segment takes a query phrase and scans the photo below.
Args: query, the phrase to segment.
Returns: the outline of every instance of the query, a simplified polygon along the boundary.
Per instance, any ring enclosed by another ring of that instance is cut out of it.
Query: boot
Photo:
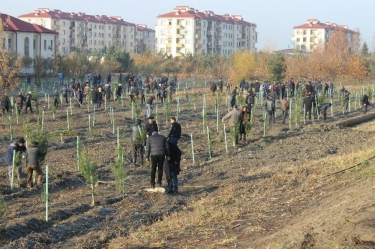
[[[246,141],[246,134],[243,134],[243,140]]]

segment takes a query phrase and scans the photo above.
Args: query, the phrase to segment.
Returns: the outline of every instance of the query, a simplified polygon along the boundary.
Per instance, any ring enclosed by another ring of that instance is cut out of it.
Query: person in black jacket
[[[145,127],[147,132],[148,136],[151,136],[154,131],[158,132],[159,130],[158,131],[158,126],[156,122],[154,121],[154,117],[150,116],[149,118],[148,116],[148,122]]]
[[[151,136],[148,137],[146,145],[147,156],[146,157],[146,162],[148,162],[151,158],[151,187],[154,188],[155,186],[155,182],[156,166],[158,169],[158,180],[157,182],[159,186],[163,186],[162,185],[163,165],[166,157],[168,161],[169,160],[170,152],[169,144],[164,136],[160,134],[156,131],[154,131]]]
[[[306,96],[303,101],[304,106],[305,110],[305,119],[307,115],[307,113],[309,114],[308,119],[311,120],[311,115],[312,103],[313,105],[311,95],[310,93],[307,93]]]
[[[246,101],[247,107],[248,117],[249,119],[252,111],[252,109],[253,108],[255,101],[255,95],[252,91],[251,89],[247,94]]]
[[[7,94],[5,93],[1,100],[2,110],[3,108],[3,113],[4,115],[8,114],[11,107],[11,103],[9,98]]]
[[[30,92],[29,91],[26,97],[25,104],[25,114],[27,114],[27,111],[29,108],[32,114],[33,112],[31,104],[32,98],[32,93]]]
[[[179,123],[177,123],[175,117],[171,117],[170,120],[171,126],[170,131],[167,137],[170,144],[173,143],[173,144],[177,144],[179,139],[180,139],[181,133],[181,127]]]
[[[177,176],[180,172],[181,171],[180,167],[181,155],[182,154],[177,144],[169,144],[170,148],[170,158],[165,165],[165,171],[167,182],[167,192],[168,194],[173,193],[178,193],[178,180]]]
[[[369,94],[367,93],[363,96],[362,101],[362,105],[364,106],[365,110],[364,109],[364,113],[365,115],[367,111],[367,107],[370,105],[369,100]]]
[[[15,165],[14,173],[16,173],[18,181],[20,181],[21,176],[22,172],[22,168],[20,164],[22,153],[26,153],[25,141],[23,137],[20,137],[18,140],[8,146],[7,150],[4,155],[2,159],[2,164],[8,166],[8,170],[9,180],[11,182],[12,175],[13,159],[13,154],[18,152],[19,153],[15,155],[19,158],[15,158],[18,163],[19,164]]]

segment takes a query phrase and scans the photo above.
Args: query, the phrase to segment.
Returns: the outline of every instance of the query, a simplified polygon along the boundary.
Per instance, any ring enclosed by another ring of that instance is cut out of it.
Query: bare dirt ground
[[[183,131],[183,136],[179,143],[183,152],[182,171],[179,177],[180,182],[179,195],[143,192],[143,188],[149,187],[149,166],[145,164],[139,167],[126,165],[125,195],[116,193],[114,185],[109,182],[115,179],[108,165],[115,160],[117,138],[110,123],[109,110],[97,110],[92,135],[88,133],[88,114],[93,112],[84,104],[82,108],[73,107],[71,119],[71,129],[67,131],[66,116],[67,103],[58,108],[55,120],[43,97],[41,103],[45,111],[45,130],[49,135],[49,149],[45,164],[49,166],[50,210],[49,222],[45,222],[45,205],[40,190],[29,190],[22,188],[11,191],[7,178],[7,166],[0,167],[0,191],[6,204],[6,211],[1,220],[0,248],[304,248],[375,248],[375,199],[374,138],[375,134],[374,121],[348,128],[339,128],[336,124],[342,119],[363,115],[360,109],[343,114],[335,98],[334,115],[325,122],[318,120],[302,122],[297,128],[293,122],[292,129],[281,123],[279,110],[276,123],[267,127],[266,137],[263,136],[262,110],[258,102],[255,112],[254,124],[246,142],[241,140],[239,146],[233,147],[231,138],[228,132],[228,153],[226,153],[221,122],[217,133],[214,100],[206,88],[190,83],[186,92],[192,103],[187,105],[185,92],[181,90],[177,95],[181,104],[179,118]],[[97,185],[95,206],[91,206],[90,188],[77,170],[76,151],[76,138],[78,134],[87,147],[91,157],[98,165],[97,174],[100,180],[108,183]],[[130,126],[133,122],[127,98],[123,108],[120,103],[108,102],[115,112],[115,125],[125,137],[122,147],[130,160]],[[208,155],[207,134],[203,134],[202,117],[203,93],[207,96],[208,124],[213,142],[211,159]],[[1,125],[0,147],[2,154],[10,143],[8,120],[2,115]],[[29,118],[30,125],[36,126],[37,114],[21,115],[19,124],[13,124],[14,136],[23,134],[22,124]],[[158,121],[162,134],[166,135],[168,128],[162,106],[158,104]],[[227,112],[226,99],[224,95],[220,103],[220,118]],[[176,115],[177,103],[175,95],[171,103],[171,114]],[[195,165],[192,160],[190,133],[194,139]],[[358,166],[337,174],[332,173],[354,166]],[[146,111],[143,106],[142,118]]]

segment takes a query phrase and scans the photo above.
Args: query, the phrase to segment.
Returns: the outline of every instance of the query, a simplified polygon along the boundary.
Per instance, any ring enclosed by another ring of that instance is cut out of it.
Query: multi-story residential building
[[[87,15],[81,12],[76,13],[72,12],[70,13],[57,10],[51,10],[48,8],[39,8],[33,12],[23,15],[22,14],[19,18],[30,23],[34,23],[54,30],[59,33],[56,39],[56,46],[61,55],[66,55],[71,51],[77,50],[102,51],[113,45],[118,46],[125,51],[133,53],[136,52],[135,35],[136,37],[136,25],[125,21],[118,16],[109,17],[104,15]]]
[[[207,54],[220,54],[228,56],[235,51],[241,50],[256,51],[257,36],[256,25],[252,23],[244,21],[241,15],[218,15],[211,11],[200,12],[196,9],[185,6],[178,6],[171,12],[157,16],[156,39],[156,51],[174,56],[182,56],[188,54],[200,53]]]
[[[338,25],[334,23],[330,23],[328,22],[322,23],[317,19],[308,19],[306,23],[300,25],[293,28],[292,42],[295,50],[301,50],[306,52],[310,52],[317,48],[317,45],[320,43],[325,46],[333,33],[337,29],[342,29],[345,33],[347,35],[349,48],[353,51],[357,51],[359,48],[359,33],[349,29],[347,25]]]
[[[149,28],[147,28],[147,25],[142,24],[138,24],[140,25],[137,25],[136,42],[136,52],[138,53],[142,53],[146,51],[153,52],[155,52],[155,30],[153,30]]]
[[[55,53],[55,37],[57,36],[57,32],[48,29],[38,25],[29,23],[8,15],[4,14],[0,14],[3,29],[1,32],[1,37],[3,45],[1,49],[5,49],[9,52],[13,52],[21,56],[27,56],[32,59],[32,63],[29,68],[22,70],[26,72],[33,73],[35,60],[38,57],[45,59],[54,59]]]

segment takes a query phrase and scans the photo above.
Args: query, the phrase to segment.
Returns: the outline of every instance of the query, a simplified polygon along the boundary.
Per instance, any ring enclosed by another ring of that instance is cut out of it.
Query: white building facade
[[[317,19],[308,19],[306,23],[295,27],[293,29],[292,41],[294,49],[299,50],[306,52],[310,52],[314,51],[319,43],[326,46],[329,39],[335,30],[339,28],[343,30],[347,36],[349,48],[353,51],[357,51],[359,48],[359,33],[349,29],[347,25],[336,25],[338,24],[328,22],[322,23]]]
[[[59,33],[56,42],[57,48],[61,55],[66,55],[72,51],[96,51],[100,52],[111,46],[116,46],[127,52],[132,53],[136,52],[136,25],[125,21],[120,16],[115,16],[109,17],[105,15],[87,15],[81,12],[76,13],[72,12],[70,13],[57,10],[51,10],[47,8],[39,8],[33,12],[23,15],[22,14],[19,18],[30,23],[34,23],[54,30]]]
[[[179,57],[184,55],[197,53],[210,54],[220,54],[228,56],[233,52],[241,50],[256,51],[257,35],[255,24],[244,21],[241,15],[235,15],[229,16],[228,14],[220,15],[215,14],[211,11],[200,12],[197,10],[188,6],[177,6],[174,11],[157,17],[156,36],[156,52],[165,53],[174,57]]]
[[[147,51],[152,53],[155,52],[155,30],[153,30],[147,27],[147,25],[142,24],[138,24],[140,25],[137,25],[136,42],[136,52],[138,53],[142,53]]]
[[[23,21],[14,17],[4,14],[0,14],[2,19],[3,27],[3,48],[10,52],[16,53],[20,56],[29,56],[32,60],[32,65],[28,68],[22,70],[26,72],[33,73],[34,71],[33,67],[36,59],[38,57],[45,59],[55,59],[55,39],[57,35],[56,32],[35,24],[31,24]]]

